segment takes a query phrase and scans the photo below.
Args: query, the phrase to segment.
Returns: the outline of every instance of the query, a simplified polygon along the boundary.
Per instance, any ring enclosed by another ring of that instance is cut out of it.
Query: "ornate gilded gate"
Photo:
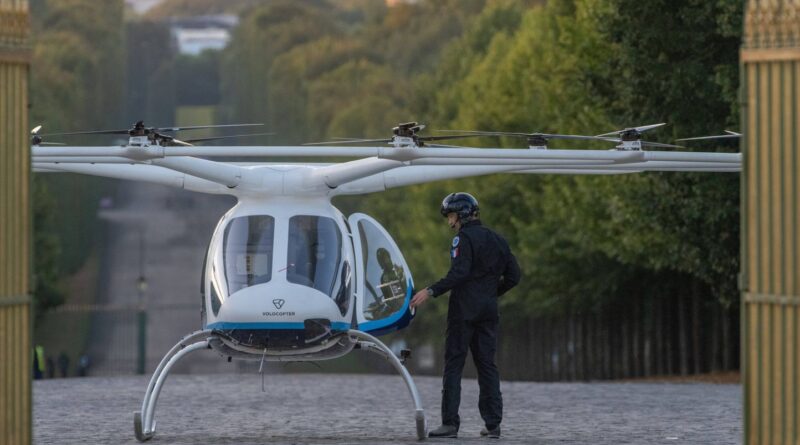
[[[0,444],[29,444],[31,439],[31,321],[29,289],[31,224],[29,203],[30,159],[27,135],[28,74],[29,56],[28,42],[29,24],[27,0],[0,0]]]
[[[742,336],[745,444],[800,444],[800,327],[800,42],[800,2],[793,0],[749,0],[746,9],[744,37],[741,55],[742,71],[742,126],[745,136],[742,142],[745,162],[742,177]]]

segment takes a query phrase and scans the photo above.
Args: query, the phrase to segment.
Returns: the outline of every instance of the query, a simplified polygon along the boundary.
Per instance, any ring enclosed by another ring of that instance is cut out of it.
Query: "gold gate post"
[[[32,443],[32,405],[31,382],[32,365],[30,283],[31,243],[30,188],[30,155],[27,135],[28,119],[28,74],[30,54],[28,43],[29,21],[27,0],[0,0],[0,443],[11,445]]]
[[[800,373],[800,235],[800,78],[800,2],[793,0],[749,0],[746,7],[744,36],[741,53],[742,145],[744,164],[742,179],[742,324],[741,337],[745,444],[800,444]]]

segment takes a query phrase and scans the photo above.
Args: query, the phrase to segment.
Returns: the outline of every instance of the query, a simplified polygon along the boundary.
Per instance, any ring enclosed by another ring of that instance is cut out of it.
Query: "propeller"
[[[252,136],[273,135],[276,133],[269,132],[267,133],[257,133],[245,134],[229,135],[187,139],[178,139],[174,137],[155,133],[152,139],[157,142],[161,146],[193,146],[194,143],[199,142],[204,142],[229,138],[235,138]]]
[[[43,142],[41,135],[38,134],[42,127],[42,125],[39,125],[31,130],[31,145],[67,145],[62,143]]]
[[[426,125],[415,122],[408,122],[406,123],[400,123],[397,127],[393,127],[392,131],[395,136],[406,137],[414,137],[418,131],[420,131],[426,127]]]
[[[440,132],[470,134],[477,136],[502,136],[522,138],[526,138],[529,146],[534,147],[542,147],[547,148],[548,140],[553,139],[593,140],[600,140],[610,142],[617,142],[618,139],[593,136],[557,134],[541,133],[506,132],[498,131],[481,131],[459,130],[435,130]]]
[[[516,132],[488,131],[446,130],[438,130],[442,132],[464,133],[471,134],[478,136],[501,136],[526,138],[527,142],[530,147],[536,147],[547,148],[548,139],[596,140],[616,143],[620,149],[627,150],[639,150],[643,146],[647,146],[671,148],[684,148],[676,145],[645,141],[641,141],[641,134],[646,131],[665,125],[665,123],[661,123],[636,127],[633,127],[593,136],[542,133],[536,132],[532,133]]]
[[[234,128],[245,127],[262,126],[265,124],[231,124],[176,127],[167,127],[163,128],[153,127],[146,127],[141,119],[135,123],[132,128],[125,130],[106,130],[90,131],[55,133],[40,135],[38,133],[42,127],[40,124],[31,131],[33,145],[65,145],[56,143],[46,143],[42,142],[42,136],[61,136],[84,135],[122,135],[126,134],[132,137],[147,137],[149,140],[162,146],[192,146],[192,142],[202,142],[227,138],[252,136],[263,135],[271,135],[275,133],[263,133],[245,134],[221,136],[180,140],[171,135],[162,134],[162,132],[173,132],[188,130],[195,130],[217,128]]]
[[[254,126],[264,126],[260,123],[244,124],[234,124],[212,125],[177,127],[166,127],[162,128],[156,127],[146,127],[141,119],[135,123],[130,129],[101,130],[43,134],[39,136],[61,136],[84,135],[118,135],[141,136],[147,136],[161,132],[174,132],[188,130],[194,130],[216,128],[253,127]]]
[[[257,136],[271,136],[277,134],[273,132],[264,132],[266,133],[261,133],[241,134],[220,136],[200,138],[186,139],[182,140],[182,142],[193,143],[200,142],[204,142],[223,139],[230,138],[248,137]]]
[[[631,127],[598,135],[596,137],[607,137],[615,134],[619,137],[610,139],[620,144],[618,147],[624,150],[640,150],[642,146],[647,146],[667,148],[686,148],[678,145],[646,141],[641,141],[642,133],[666,125],[666,123],[653,124],[635,127]]]
[[[421,147],[426,146],[428,141],[434,141],[475,137],[475,134],[460,134],[444,136],[418,136],[417,132],[427,127],[423,124],[419,124],[416,122],[406,122],[392,128],[393,138],[387,138],[373,139],[347,138],[335,137],[333,141],[315,142],[302,144],[307,146],[316,145],[360,144],[363,143],[390,143],[394,142],[397,146],[406,146],[413,145],[417,147]],[[411,144],[404,144],[405,141],[401,138],[411,139]],[[432,146],[439,145],[434,143]]]
[[[723,130],[727,134],[721,135],[714,135],[710,136],[696,137],[676,139],[676,141],[689,141],[702,140],[725,139],[741,138],[741,133],[734,132],[729,130]]]
[[[616,130],[608,133],[597,135],[595,135],[599,137],[608,136],[616,134],[621,136],[624,134],[640,134],[646,131],[666,125],[666,123],[660,123],[658,124],[652,124],[643,126],[626,128],[622,130]]]

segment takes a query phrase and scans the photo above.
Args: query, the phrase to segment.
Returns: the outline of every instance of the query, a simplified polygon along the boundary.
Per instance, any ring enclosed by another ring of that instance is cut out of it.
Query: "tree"
[[[122,1],[96,3],[88,0],[41,1],[33,5],[33,55],[31,75],[31,120],[35,125],[42,124],[47,132],[100,128],[119,124],[118,119],[121,115],[123,53],[122,48]],[[44,311],[61,303],[64,297],[61,282],[65,275],[77,271],[91,252],[94,235],[98,226],[95,214],[98,196],[97,185],[104,180],[96,178],[81,178],[71,175],[47,176],[35,175],[33,184],[35,279],[34,295],[38,317]],[[63,192],[59,200],[51,200],[47,188],[57,188]],[[87,139],[76,138],[70,141],[79,144]]]

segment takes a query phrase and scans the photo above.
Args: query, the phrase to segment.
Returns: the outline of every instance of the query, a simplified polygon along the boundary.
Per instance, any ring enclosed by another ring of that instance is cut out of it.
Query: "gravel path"
[[[226,374],[218,375],[177,375],[170,377],[160,398],[156,414],[157,432],[153,444],[415,444],[412,402],[400,377],[391,375],[277,374],[265,377],[265,392],[261,392],[261,377],[256,374]],[[504,437],[497,443],[512,444],[717,444],[741,443],[741,387],[737,385],[634,383],[553,383],[503,382],[502,389],[505,398]],[[134,444],[132,412],[139,409],[148,378],[141,377],[84,378],[36,381],[34,385],[34,439],[36,444]],[[477,407],[477,383],[473,380],[463,381],[462,422],[459,440],[447,439],[428,442],[458,443],[486,443],[477,433],[482,426]],[[440,379],[433,377],[415,377],[431,427],[438,426]]]

